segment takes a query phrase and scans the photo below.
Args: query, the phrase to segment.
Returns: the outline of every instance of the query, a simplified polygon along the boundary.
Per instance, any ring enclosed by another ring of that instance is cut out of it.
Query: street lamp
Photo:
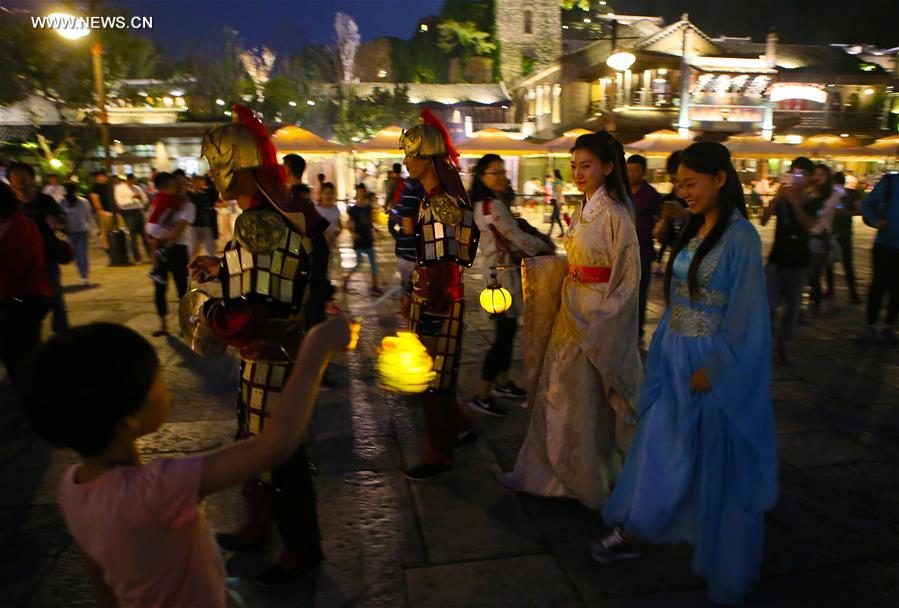
[[[606,62],[608,66],[617,71],[623,72],[629,69],[634,63],[636,59],[635,54],[625,51],[619,51],[612,54],[608,57]]]
[[[93,72],[100,111],[99,115],[101,140],[104,150],[104,166],[107,173],[111,175],[110,138],[108,116],[106,109],[106,97],[105,84],[103,79],[102,48],[100,42],[94,42],[91,46],[91,51]],[[61,36],[69,40],[76,40],[88,35],[90,31],[83,19],[77,18],[65,13],[52,13],[47,19],[54,19],[57,24],[64,24],[72,27],[57,27],[56,32]]]

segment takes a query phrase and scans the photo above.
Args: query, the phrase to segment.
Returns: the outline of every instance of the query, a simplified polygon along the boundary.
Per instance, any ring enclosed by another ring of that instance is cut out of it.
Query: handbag
[[[74,258],[74,250],[66,236],[59,231],[53,231],[53,237],[54,241],[53,245],[56,256],[56,261],[60,264],[67,264],[72,262]]]

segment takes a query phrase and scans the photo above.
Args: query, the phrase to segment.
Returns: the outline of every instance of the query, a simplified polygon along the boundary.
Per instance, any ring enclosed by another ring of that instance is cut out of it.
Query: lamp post
[[[95,91],[98,99],[99,109],[99,121],[101,140],[104,150],[104,167],[107,174],[111,174],[110,138],[108,118],[106,107],[106,97],[105,84],[103,76],[102,45],[98,42],[94,42],[91,46],[92,67],[95,84]],[[64,23],[74,26],[67,28],[56,27],[56,32],[61,36],[69,40],[76,40],[86,36],[90,33],[90,29],[86,27],[77,27],[78,19],[65,13],[54,13],[48,16],[48,19],[55,19],[57,23]]]

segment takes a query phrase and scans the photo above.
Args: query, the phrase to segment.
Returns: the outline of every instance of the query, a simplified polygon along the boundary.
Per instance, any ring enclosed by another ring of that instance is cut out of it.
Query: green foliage
[[[371,137],[380,130],[392,124],[407,124],[413,122],[417,115],[417,109],[410,101],[405,87],[397,87],[394,92],[377,88],[371,96],[364,98],[345,96],[340,100],[340,107],[334,129],[337,139],[345,144],[351,144]]]
[[[476,56],[488,56],[496,49],[496,45],[491,41],[489,32],[480,31],[472,21],[460,22],[449,20],[438,24],[439,39],[438,46],[443,51],[463,57]]]
[[[585,11],[590,10],[592,4],[590,0],[560,0],[561,5],[562,9],[567,10],[571,10],[575,8],[579,8]]]
[[[88,36],[79,40],[66,40],[52,31],[32,28],[31,17],[39,12],[13,11],[4,15],[0,22],[0,54],[4,59],[4,69],[0,71],[0,104],[13,103],[35,93],[49,97],[66,106],[80,107],[93,102],[95,86],[93,78],[90,51],[91,44],[99,42],[103,47],[104,78],[107,82],[125,78],[145,78],[153,76],[159,62],[159,54],[154,44],[149,38],[137,35],[126,29],[111,29],[95,30]],[[99,1],[89,3],[88,15],[130,16],[123,9]]]
[[[521,58],[521,70],[522,76],[528,76],[534,72],[537,63],[535,58],[529,55],[523,54]]]

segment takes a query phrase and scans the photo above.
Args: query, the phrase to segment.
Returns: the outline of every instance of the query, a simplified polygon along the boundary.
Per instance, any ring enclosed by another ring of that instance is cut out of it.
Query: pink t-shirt
[[[210,528],[199,512],[199,490],[203,456],[159,459],[147,465],[115,468],[86,483],[76,483],[75,472],[80,465],[69,467],[60,483],[59,498],[64,518],[70,532],[85,554],[103,570],[105,583],[112,589],[121,608],[170,608],[175,607],[218,608],[226,606],[224,567]]]

